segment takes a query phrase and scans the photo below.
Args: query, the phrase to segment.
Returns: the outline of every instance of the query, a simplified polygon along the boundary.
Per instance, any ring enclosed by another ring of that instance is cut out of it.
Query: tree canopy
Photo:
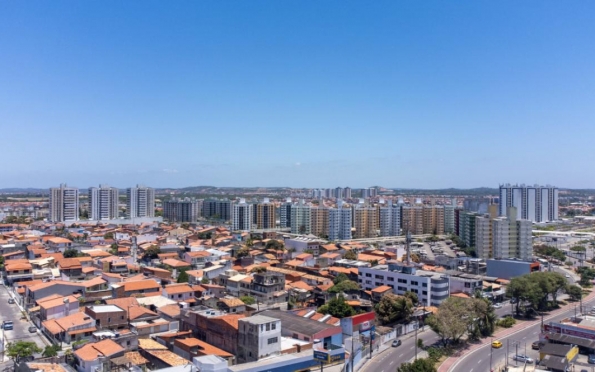
[[[241,296],[239,299],[247,305],[252,305],[257,302],[256,301],[255,298],[247,295],[245,296]]]
[[[427,358],[419,358],[411,363],[404,363],[397,368],[397,372],[436,372],[437,370],[433,361]]]
[[[411,297],[399,296],[392,293],[386,293],[381,299],[377,305],[376,303],[375,310],[380,321],[384,324],[388,324],[408,320],[413,313],[414,305]]]
[[[284,248],[284,244],[278,240],[272,239],[266,243],[265,248],[266,249],[283,250]]]
[[[346,274],[342,273],[339,273],[335,278],[333,282],[334,282],[335,286],[336,285],[342,282],[342,281],[349,280],[349,278]]]
[[[179,274],[177,279],[177,283],[188,283],[189,279],[189,275],[187,274],[186,270],[181,270]]]
[[[339,295],[330,300],[325,304],[319,307],[318,311],[324,314],[329,314],[337,318],[343,318],[351,316],[356,315],[355,309],[347,303],[344,297]]]
[[[64,258],[73,258],[78,257],[82,254],[78,250],[73,248],[68,248],[70,249],[66,249],[63,253]]]
[[[35,342],[25,341],[18,341],[13,343],[9,343],[7,346],[7,351],[6,355],[15,362],[19,362],[23,358],[27,358],[33,355],[42,351],[42,349],[37,346]]]
[[[343,257],[344,259],[353,260],[357,260],[357,255],[355,251],[351,250],[350,250],[346,252]]]
[[[566,289],[566,292],[571,300],[574,301],[579,301],[582,296],[582,290],[579,286],[575,285],[568,285]]]
[[[512,298],[516,300],[516,314],[520,313],[521,308],[537,310],[546,310],[548,307],[548,300],[551,295],[555,307],[557,303],[557,296],[567,288],[567,282],[565,277],[556,272],[537,272],[513,278],[506,289],[506,293],[507,297]]]
[[[150,259],[154,259],[158,258],[158,254],[162,253],[161,252],[160,247],[157,245],[151,245],[150,247],[146,249],[144,253],[144,257]]]
[[[61,350],[61,347],[58,345],[48,345],[50,346],[46,346],[43,351],[42,356],[46,358],[51,357],[57,356],[59,351]]]
[[[328,291],[330,293],[338,293],[351,291],[355,291],[360,289],[360,287],[358,283],[354,281],[350,280],[344,280],[339,283],[332,286]]]

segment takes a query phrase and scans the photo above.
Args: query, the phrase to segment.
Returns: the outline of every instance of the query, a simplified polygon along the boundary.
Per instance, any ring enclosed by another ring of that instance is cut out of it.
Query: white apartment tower
[[[518,210],[517,219],[525,219],[534,222],[546,222],[558,220],[558,203],[559,191],[557,187],[548,185],[544,186],[534,185],[533,186],[504,184],[499,186],[499,206],[499,216],[506,216],[507,208],[514,207]]]
[[[252,225],[253,205],[248,203],[242,198],[239,202],[232,205],[232,231],[251,231]]]
[[[153,188],[146,187],[138,184],[136,187],[128,188],[126,192],[126,218],[149,217],[154,217],[155,207],[155,192]]]
[[[73,222],[79,220],[79,189],[74,187],[69,187],[65,184],[61,184],[59,188],[50,188],[49,201],[49,218],[50,222]]]
[[[311,207],[305,204],[304,200],[301,198],[297,205],[291,205],[291,233],[296,234],[311,234]]]
[[[399,205],[394,205],[390,199],[385,207],[379,207],[379,224],[380,236],[384,237],[393,236],[399,236],[401,233],[401,227],[400,229],[401,221],[401,210]]]
[[[329,208],[329,240],[333,241],[342,240],[349,240],[353,237],[351,236],[352,218],[352,212],[350,208],[343,208],[343,201],[339,200],[337,203],[337,208]]]
[[[118,218],[118,201],[119,203],[118,189],[105,185],[101,185],[98,187],[93,187],[89,188],[88,193],[89,215],[90,220],[96,221],[103,220],[110,220]]]
[[[279,212],[280,218],[280,227],[283,228],[291,228],[291,211],[293,203],[291,198],[287,198],[285,203],[281,203]]]
[[[456,197],[451,199],[451,204],[447,205],[444,205],[444,233],[449,234],[455,233],[455,210],[457,207],[457,201]]]
[[[517,219],[517,209],[509,206],[506,217],[499,217],[492,220],[492,246],[493,258],[500,259],[516,258],[526,261],[530,261],[533,255],[532,234],[532,222],[524,219]]]

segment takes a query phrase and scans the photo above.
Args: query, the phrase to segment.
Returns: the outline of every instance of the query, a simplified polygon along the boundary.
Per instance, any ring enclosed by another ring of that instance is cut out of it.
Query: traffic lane
[[[401,346],[397,347],[392,347],[375,357],[373,356],[371,361],[367,362],[361,370],[365,372],[394,372],[398,366],[411,360],[415,355],[415,337],[407,335],[407,338],[401,338],[402,342]],[[439,341],[439,337],[426,326],[425,331],[418,332],[418,339],[422,339],[424,343],[424,346],[429,346]],[[422,351],[419,348],[418,353]]]
[[[0,324],[5,320],[13,320],[13,330],[8,330],[4,331],[5,337],[7,342],[28,341],[36,342],[37,346],[43,349],[46,345],[41,338],[38,332],[34,333],[29,333],[29,327],[33,325],[24,318],[19,307],[15,304],[9,304],[8,301],[11,298],[5,286],[0,289]]]
[[[508,355],[512,362],[512,357],[516,352],[516,347],[514,341],[519,341],[519,353],[525,353],[525,347],[529,356],[533,358],[533,356],[537,357],[537,353],[531,350],[531,346],[532,342],[537,341],[539,336],[541,326],[540,322],[535,322],[535,324],[522,329],[515,334],[499,339],[504,345],[501,349],[490,350],[491,345],[485,345],[480,348],[469,353],[456,365],[455,371],[481,372],[490,371],[489,364],[483,367],[479,361],[485,362],[489,360],[490,353],[492,353],[492,366],[504,363],[506,352],[506,345],[509,345]],[[562,314],[546,319],[546,322],[551,322],[559,321],[570,316],[574,315],[574,309],[570,309]],[[593,304],[595,301],[592,300],[585,304]],[[513,347],[509,344],[513,342]]]

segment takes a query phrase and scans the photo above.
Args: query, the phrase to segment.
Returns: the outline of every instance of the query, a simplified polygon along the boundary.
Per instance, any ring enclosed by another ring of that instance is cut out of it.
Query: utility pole
[[[417,360],[417,356],[418,350],[417,342],[418,338],[417,339],[418,333],[418,326],[419,324],[416,318],[415,331],[415,360]]]
[[[490,347],[490,372],[493,372],[492,364],[493,354],[493,347]],[[493,342],[493,336],[491,339],[491,345]]]
[[[410,249],[411,239],[412,241],[411,233],[409,227],[409,220],[406,225],[406,264],[409,265],[410,263]]]

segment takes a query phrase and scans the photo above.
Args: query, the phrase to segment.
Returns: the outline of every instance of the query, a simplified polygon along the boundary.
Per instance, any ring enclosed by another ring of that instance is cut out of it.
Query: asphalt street
[[[532,342],[537,341],[539,337],[541,326],[540,320],[531,325],[523,328],[509,336],[499,339],[504,346],[498,349],[493,349],[490,344],[485,345],[478,349],[464,354],[452,367],[449,371],[484,372],[488,372],[492,369],[504,365],[507,355],[509,364],[514,365],[513,356],[517,354],[524,354],[534,359],[538,359],[538,351],[530,349]],[[551,321],[557,321],[575,315],[575,309],[571,309],[560,315],[544,318],[544,323]],[[595,300],[583,303],[584,306],[594,306]]]
[[[41,335],[39,330],[35,333],[29,333],[29,327],[33,325],[32,323],[23,318],[21,311],[17,304],[9,304],[8,301],[11,297],[6,287],[0,285],[0,324],[5,320],[12,320],[14,325],[13,330],[4,331],[4,335],[6,339],[6,343],[21,341],[31,341],[36,343],[39,348],[44,349],[47,344],[42,339],[43,335]]]

